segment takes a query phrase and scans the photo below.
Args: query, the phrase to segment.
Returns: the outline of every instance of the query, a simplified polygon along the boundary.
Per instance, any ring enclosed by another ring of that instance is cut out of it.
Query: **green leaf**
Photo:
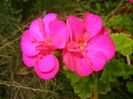
[[[127,82],[126,86],[128,91],[132,93],[133,93],[133,81],[131,82]]]
[[[130,75],[133,75],[133,65],[127,65],[125,69],[124,79],[128,79],[132,76]]]
[[[69,78],[70,79],[72,83],[76,83],[77,82],[81,79],[78,75],[73,72],[67,71],[66,74],[67,78]]]
[[[101,94],[105,94],[110,91],[111,91],[111,88],[110,83],[103,83],[103,82],[99,80],[98,82],[98,86],[97,87],[99,93]]]
[[[128,34],[122,33],[118,34],[120,33],[114,33],[116,34],[111,34],[111,37],[115,44],[116,50],[117,51],[121,53],[122,55],[126,56],[127,55],[131,55],[132,53],[133,40],[129,38],[131,36]]]
[[[90,82],[84,79],[83,81],[83,79],[78,82],[74,84],[71,85],[74,87],[74,92],[78,94],[78,95],[81,99],[85,99],[91,96],[92,94],[92,87],[91,89],[88,82]]]
[[[129,14],[125,14],[119,15],[121,14],[113,16],[109,19],[110,23],[109,25],[115,29],[119,29],[126,30],[131,33],[133,32],[133,27],[132,29],[133,25],[133,21],[132,23],[133,18],[132,14],[131,14],[127,13]]]
[[[105,94],[110,91],[111,91],[112,83],[115,83],[116,85],[117,79],[118,77],[123,76],[124,76],[125,72],[125,69],[128,65],[124,63],[121,62],[121,61],[114,59],[110,61],[109,61],[106,65],[103,71],[99,80],[98,81],[98,85],[97,86],[99,93],[104,94]]]
[[[120,62],[119,60],[112,60],[108,62],[105,67],[103,72],[102,73],[100,80],[104,83],[115,82],[116,81],[118,77],[123,76],[125,73],[125,64]]]
[[[72,72],[66,72],[66,76],[70,79],[71,83],[72,87],[73,85],[74,91],[74,92],[78,94],[78,95],[81,99],[85,99],[91,96],[92,96],[93,91],[94,87],[95,89],[97,85],[97,78],[95,74],[90,75],[86,77],[79,77],[76,73]]]
[[[110,22],[111,24],[110,25],[114,27],[112,28],[118,28],[122,26],[120,25],[123,20],[122,21],[122,16],[121,15],[117,15],[115,16],[114,16],[110,18]]]
[[[133,52],[132,51],[132,47],[130,45],[129,47],[124,48],[119,52],[123,55],[126,56],[127,55],[131,55]]]

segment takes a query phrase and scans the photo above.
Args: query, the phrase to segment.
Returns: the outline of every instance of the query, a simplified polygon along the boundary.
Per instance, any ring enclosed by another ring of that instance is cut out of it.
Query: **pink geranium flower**
[[[21,43],[21,47],[23,54],[23,60],[25,64],[29,67],[35,66],[34,67],[34,68],[36,72],[39,77],[45,80],[48,80],[54,77],[58,71],[59,67],[59,62],[55,55],[54,57],[53,51],[56,49],[60,49],[64,48],[65,45],[67,40],[68,40],[68,31],[67,27],[65,23],[57,19],[57,15],[53,13],[51,13],[46,15],[42,18],[43,19],[39,18],[37,19],[32,22],[28,30],[26,30],[22,36]]]
[[[133,0],[129,0],[130,3],[133,3]]]
[[[98,16],[94,14],[90,13],[87,13],[82,20],[76,17],[72,16],[68,16],[66,21],[69,28],[69,32],[70,38],[69,42],[67,42],[66,46],[63,52],[63,60],[66,65],[71,71],[75,72],[80,76],[86,76],[94,72],[94,71],[98,71],[102,70],[106,62],[107,61],[111,59],[114,55],[115,51],[115,47],[113,42],[109,37],[108,32],[106,28],[103,28],[103,24],[102,19]]]

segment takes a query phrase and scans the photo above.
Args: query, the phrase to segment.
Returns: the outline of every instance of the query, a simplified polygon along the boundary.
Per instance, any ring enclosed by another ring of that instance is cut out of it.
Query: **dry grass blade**
[[[22,37],[20,36],[15,39],[7,43],[0,47],[0,50],[7,46],[20,39]]]
[[[43,89],[35,88],[24,86],[19,83],[13,82],[4,81],[0,81],[0,85],[5,85],[9,87],[13,87],[22,89],[31,90],[35,92],[42,92],[56,94],[54,92],[49,90]]]

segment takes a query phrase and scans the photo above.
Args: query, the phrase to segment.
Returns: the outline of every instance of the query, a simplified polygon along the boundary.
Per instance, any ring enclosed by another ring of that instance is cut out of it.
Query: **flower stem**
[[[130,65],[131,65],[131,61],[129,55],[126,56],[127,64]]]

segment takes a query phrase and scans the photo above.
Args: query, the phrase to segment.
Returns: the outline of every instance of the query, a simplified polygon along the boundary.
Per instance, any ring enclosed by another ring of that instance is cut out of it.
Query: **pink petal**
[[[43,21],[39,18],[35,20],[31,23],[29,30],[30,32],[30,34],[35,40],[44,40],[45,38],[45,34],[44,30]]]
[[[79,76],[85,76],[89,75],[93,72],[91,68],[91,64],[90,60],[86,57],[82,58],[78,58],[77,62],[78,62],[80,63],[76,66],[74,67],[76,67],[76,71]]]
[[[101,18],[100,17],[96,15],[91,13],[86,13],[88,14],[85,14],[84,18],[84,22],[86,29],[89,34],[90,38],[94,37],[95,36],[101,31],[103,23]]]
[[[68,68],[69,69],[72,71],[75,71],[75,67],[77,64],[77,59],[74,55],[69,52],[66,51],[64,52],[62,58],[63,56],[63,60],[65,64]]]
[[[51,13],[46,15],[45,15],[42,20],[43,20],[46,34],[48,36],[52,35],[51,34],[51,33],[49,29],[49,23],[52,21],[56,20],[57,16],[55,13]]]
[[[92,51],[94,52],[88,52],[87,55],[90,59],[92,63],[92,65],[91,69],[95,71],[99,71],[103,69],[106,61],[106,58],[102,52],[96,51]]]
[[[52,40],[52,43],[56,48],[61,49],[65,47],[66,41],[63,37],[59,36],[55,36]]]
[[[26,30],[23,34],[21,40],[21,48],[23,53],[29,56],[33,56],[37,55],[40,51],[36,50],[36,46],[39,45],[37,43],[33,43],[34,40],[31,38],[29,30]]]
[[[78,40],[79,36],[81,36],[82,33],[84,29],[84,25],[82,21],[80,21],[82,20],[78,18],[73,16],[68,16],[66,21],[67,21],[68,26],[70,29],[74,38],[77,40]]]
[[[55,20],[55,21],[50,22],[49,26],[50,32],[52,36],[59,36],[65,39],[66,40],[68,40],[69,34],[68,35],[68,30],[66,25],[63,21],[59,21]]]
[[[40,60],[40,58],[38,58],[38,62],[36,66],[39,71],[42,72],[49,72],[55,68],[56,64],[56,57],[54,55],[50,54],[50,55],[43,56]]]
[[[36,61],[36,57],[30,57],[26,55],[23,54],[22,58],[24,63],[27,67],[33,67],[34,66]]]
[[[130,3],[133,3],[133,0],[129,0]]]
[[[37,75],[41,78],[45,80],[49,80],[53,78],[54,78],[57,73],[59,69],[59,63],[56,57],[55,58],[54,62],[55,60],[55,67],[52,71],[48,72],[41,72],[36,65],[35,67],[34,65],[34,69],[35,69]],[[48,66],[48,65],[47,64],[47,66]]]
[[[115,52],[115,47],[113,41],[109,38],[107,34],[103,34],[105,35],[96,36],[95,38],[91,39],[90,43],[89,41],[87,45],[87,50],[90,51],[98,51],[104,54],[106,58],[106,60],[109,60],[114,56]]]

